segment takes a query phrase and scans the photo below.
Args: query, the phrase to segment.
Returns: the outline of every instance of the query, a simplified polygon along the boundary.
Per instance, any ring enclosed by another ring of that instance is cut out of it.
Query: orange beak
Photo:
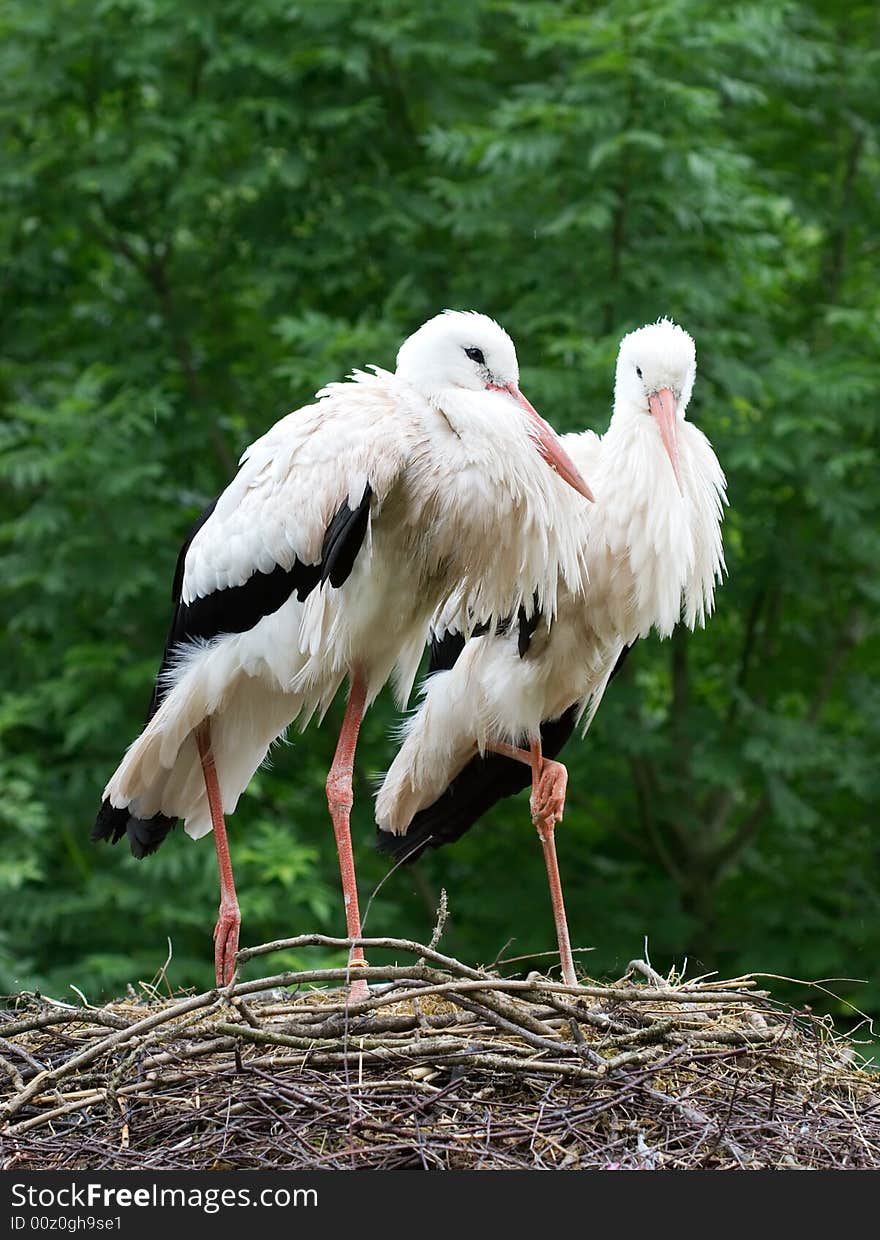
[[[503,385],[488,384],[489,390],[506,391],[527,413],[536,431],[537,449],[543,458],[559,475],[564,481],[589,501],[594,501],[594,496],[575,465],[564,449],[558,437],[552,428],[540,415],[514,383]]]
[[[649,396],[649,408],[658,425],[663,443],[671,463],[679,491],[682,490],[676,429],[677,401],[672,391],[666,387]]]

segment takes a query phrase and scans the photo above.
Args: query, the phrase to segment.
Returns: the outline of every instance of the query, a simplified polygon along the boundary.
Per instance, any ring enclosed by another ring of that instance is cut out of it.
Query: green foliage
[[[876,283],[880,40],[875,6],[798,0],[729,7],[696,0],[467,0],[439,3],[249,0],[8,0],[0,16],[0,235],[4,350],[0,363],[0,561],[4,687],[0,716],[0,985],[111,992],[160,969],[173,938],[172,983],[206,983],[216,890],[212,849],[175,838],[145,865],[86,839],[102,785],[140,723],[162,640],[176,549],[191,517],[229,478],[241,448],[274,419],[356,364],[391,364],[400,338],[443,305],[480,308],[501,318],[518,342],[528,394],[561,429],[606,425],[615,346],[622,332],[664,313],[679,319],[697,338],[700,369],[692,415],[713,439],[729,477],[728,580],[706,633],[642,644],[604,704],[587,744],[570,747],[571,799],[559,842],[575,938],[598,946],[591,968],[617,968],[648,943],[656,962],[696,954],[698,967],[872,979],[857,1000],[879,1007],[880,902],[874,816],[878,798],[878,416],[880,309]],[[244,798],[231,828],[247,941],[343,924],[323,790],[339,705],[324,725],[280,748]],[[551,934],[541,862],[523,800],[503,807],[459,846],[385,882],[370,910],[368,929],[426,935],[440,884],[451,892],[450,946],[478,958],[549,949]],[[385,870],[371,849],[371,788],[392,754],[392,706],[382,699],[364,727],[355,816],[363,888],[371,891]]]

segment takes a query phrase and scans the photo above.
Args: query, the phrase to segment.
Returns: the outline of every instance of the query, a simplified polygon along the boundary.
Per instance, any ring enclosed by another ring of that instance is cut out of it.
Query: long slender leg
[[[347,933],[350,938],[360,938],[361,927],[354,862],[350,830],[350,814],[353,803],[353,772],[355,751],[366,702],[366,677],[360,668],[353,670],[348,702],[333,761],[326,782],[327,801],[333,824],[339,860],[346,916]],[[367,983],[361,979],[352,983],[350,994],[351,1000],[358,1001],[369,997]],[[367,962],[360,947],[352,948],[349,964],[353,967],[365,966]]]
[[[542,756],[540,739],[531,743],[533,778],[532,808],[533,818],[543,850],[557,935],[563,980],[570,986],[577,985],[561,882],[555,847],[555,824],[562,820],[567,782],[567,770],[561,763],[545,761]]]
[[[569,986],[577,985],[561,882],[555,846],[555,824],[562,820],[567,782],[567,770],[561,763],[543,759],[540,740],[534,740],[528,752],[515,746],[500,743],[489,746],[492,750],[529,765],[532,771],[532,791],[530,803],[533,823],[538,833],[544,855],[558,944],[563,980]]]
[[[218,862],[221,896],[218,918],[214,932],[215,960],[216,985],[228,985],[232,980],[235,969],[235,958],[238,948],[241,919],[235,887],[218,779],[211,746],[210,719],[206,719],[198,727],[195,734],[203,771],[213,827],[213,832]]]

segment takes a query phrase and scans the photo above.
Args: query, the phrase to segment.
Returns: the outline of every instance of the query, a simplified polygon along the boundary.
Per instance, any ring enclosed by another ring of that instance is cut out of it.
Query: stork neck
[[[617,494],[625,493],[630,498],[623,501],[629,503],[635,494],[645,498],[655,496],[674,507],[679,507],[684,497],[684,491],[679,489],[670,459],[657,424],[650,414],[634,405],[616,409],[603,439],[602,463],[608,474],[609,481],[613,477]],[[679,455],[687,455],[686,435],[677,434]],[[678,429],[684,424],[679,420]]]

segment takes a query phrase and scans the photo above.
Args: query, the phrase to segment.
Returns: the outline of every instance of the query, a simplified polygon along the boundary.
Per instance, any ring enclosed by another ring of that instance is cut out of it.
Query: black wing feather
[[[453,630],[448,630],[439,636],[433,632],[431,636],[427,675],[431,676],[437,672],[452,669],[455,665],[465,646],[465,639],[464,635]]]
[[[452,670],[465,647],[466,640],[463,634],[454,630],[448,630],[438,636],[435,632],[431,636],[427,676],[432,675],[439,671]],[[537,628],[542,616],[538,606],[538,597],[535,593],[531,614],[527,613],[524,605],[520,606],[517,615],[519,657],[523,658],[528,651],[533,635]],[[514,619],[511,613],[497,621],[479,623],[473,630],[471,638],[483,636],[494,628],[495,634],[499,636],[507,635]]]
[[[344,501],[330,522],[323,540],[321,562],[309,566],[296,559],[289,569],[277,564],[269,573],[255,572],[243,585],[217,590],[188,604],[181,601],[186,557],[195,536],[215,511],[216,499],[203,511],[190,530],[178,556],[172,586],[172,599],[175,609],[147,715],[147,723],[158,710],[166,691],[166,678],[181,645],[194,641],[206,641],[225,634],[246,632],[284,605],[295,591],[299,600],[304,601],[316,586],[328,580],[334,589],[342,585],[351,573],[368,527],[372,488],[367,483],[362,500],[353,511]],[[104,800],[91,833],[92,841],[105,840],[116,843],[127,835],[133,855],[140,859],[155,851],[178,821],[160,814],[146,820],[133,817],[126,808],[116,809]]]
[[[542,614],[538,606],[538,598],[535,594],[532,611],[530,614],[526,612],[525,607],[521,605],[518,612],[518,651],[520,659],[524,658],[530,647],[533,636],[542,618]]]
[[[196,535],[214,512],[218,500],[215,498],[203,511],[190,529],[178,555],[172,585],[172,601],[176,606],[180,601],[182,593],[186,556]]]
[[[426,675],[430,676],[440,671],[448,671],[454,667],[466,644],[466,640],[463,634],[454,630],[446,630],[440,637],[435,633],[431,634],[429,653],[429,662]],[[469,641],[483,636],[493,628],[492,622],[483,622],[474,627]],[[495,624],[495,634],[502,635],[508,631],[511,617],[507,617]]]
[[[367,484],[361,503],[352,511],[345,501],[331,520],[323,539],[321,562],[306,566],[297,557],[289,569],[277,564],[270,572],[255,572],[242,585],[216,590],[187,604],[181,601],[186,556],[195,536],[215,510],[216,500],[204,510],[189,532],[178,558],[173,587],[173,600],[176,606],[147,719],[155,713],[164,695],[165,678],[179,646],[192,641],[207,641],[222,635],[246,632],[284,605],[294,592],[301,602],[320,584],[329,579],[332,587],[340,587],[350,574],[366,533],[373,489]]]
[[[346,501],[340,507],[327,528],[323,542],[320,569],[321,584],[329,579],[331,586],[339,588],[349,576],[367,531],[372,493],[372,489],[368,482],[360,502],[353,511]]]

